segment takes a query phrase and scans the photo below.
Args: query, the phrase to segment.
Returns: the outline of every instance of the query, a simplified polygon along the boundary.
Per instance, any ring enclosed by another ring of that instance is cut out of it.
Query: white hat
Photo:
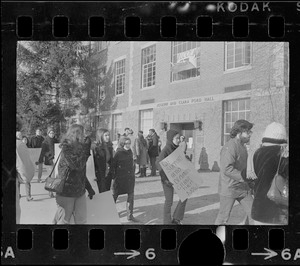
[[[286,131],[285,127],[281,124],[276,122],[273,122],[267,126],[265,131],[263,135],[263,142],[269,142],[282,143],[286,143],[287,138]]]

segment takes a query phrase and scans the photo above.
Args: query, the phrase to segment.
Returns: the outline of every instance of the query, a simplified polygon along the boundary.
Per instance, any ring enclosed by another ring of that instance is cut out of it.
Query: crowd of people
[[[50,192],[50,197],[55,197],[58,208],[53,221],[56,224],[69,224],[73,215],[75,224],[85,224],[87,219],[86,190],[91,201],[95,194],[111,190],[115,203],[120,195],[127,194],[126,208],[128,221],[139,222],[133,215],[135,181],[136,177],[146,177],[146,171],[149,166],[151,172],[149,176],[156,176],[158,170],[160,176],[165,199],[163,214],[163,224],[182,224],[184,217],[187,200],[178,202],[172,215],[171,208],[173,204],[174,188],[172,182],[161,167],[159,163],[179,147],[186,153],[187,147],[184,136],[174,129],[167,130],[167,143],[161,150],[161,142],[154,129],[149,129],[149,133],[146,138],[143,131],[138,131],[136,138],[131,128],[125,128],[123,136],[119,134],[116,146],[110,139],[110,130],[103,128],[96,129],[95,139],[92,138],[92,128],[73,123],[60,141],[61,154],[58,163],[58,176],[64,180],[64,186],[62,192],[56,193]],[[286,224],[288,217],[287,206],[276,203],[267,197],[274,176],[277,172],[288,181],[288,149],[286,132],[283,125],[273,122],[265,130],[260,148],[254,151],[248,152],[246,146],[251,137],[253,124],[245,120],[239,120],[234,123],[230,133],[230,140],[222,147],[220,155],[220,173],[219,184],[220,208],[215,223],[216,225],[227,224],[235,201],[239,202],[243,207],[247,215],[244,224]],[[17,172],[18,176],[17,189],[18,201],[21,182],[25,184],[27,201],[32,200],[30,183],[34,175],[35,167],[28,154],[28,148],[42,148],[36,167],[38,167],[38,182],[41,182],[43,165],[52,170],[54,163],[54,144],[58,142],[53,128],[49,127],[45,139],[40,129],[36,129],[36,135],[30,139],[22,136],[20,126],[17,126]],[[93,156],[95,171],[95,180],[99,191],[95,192],[86,176],[86,166],[89,156]],[[138,164],[138,172],[135,171]],[[191,159],[186,155],[187,160]],[[17,215],[19,209],[17,205]]]

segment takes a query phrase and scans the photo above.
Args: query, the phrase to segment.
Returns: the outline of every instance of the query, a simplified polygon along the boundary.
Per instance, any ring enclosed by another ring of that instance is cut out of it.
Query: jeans
[[[165,197],[164,211],[163,222],[165,224],[171,224],[172,220],[171,213],[171,208],[173,203],[174,189],[172,186],[169,186],[163,183],[162,184],[163,188]],[[179,221],[183,220],[184,216],[185,208],[187,201],[188,200],[183,201],[183,203],[180,199],[173,214],[173,219],[179,220]]]
[[[28,198],[31,198],[31,183],[27,181],[24,182],[23,180],[24,184],[25,184],[26,197]],[[17,180],[18,185],[18,189],[20,193],[20,183],[21,185],[20,181]]]
[[[127,214],[127,218],[128,218],[133,215],[134,203],[134,193],[128,193],[127,201],[126,206]],[[118,194],[114,194],[113,197],[115,202],[116,202],[119,195]]]
[[[228,221],[230,216],[231,211],[236,200],[242,205],[248,217],[250,226],[254,224],[253,218],[252,220],[251,215],[251,211],[252,207],[253,199],[249,191],[248,191],[245,197],[235,198],[228,197],[220,195],[220,207],[218,215],[215,222],[215,225],[220,225],[227,224]]]
[[[151,176],[155,176],[156,174],[156,158],[158,157],[152,157],[150,156],[151,171]]]
[[[57,221],[57,224],[69,224],[70,222],[71,216],[74,215],[74,218],[75,224],[85,224],[87,219],[87,210],[86,197],[84,193],[83,195],[77,198],[73,197],[66,197],[58,195],[56,195],[56,199],[57,205],[63,208],[65,212],[65,215],[61,220]]]
[[[38,180],[41,180],[43,169],[43,163],[39,163],[38,166]]]

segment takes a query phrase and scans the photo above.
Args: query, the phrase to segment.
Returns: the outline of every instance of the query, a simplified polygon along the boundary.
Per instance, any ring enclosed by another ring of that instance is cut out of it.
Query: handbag
[[[278,166],[277,171],[272,181],[271,186],[267,194],[267,196],[269,199],[277,204],[281,205],[288,206],[289,192],[289,190],[288,179],[283,177],[279,174],[278,173],[282,156],[281,154]]]
[[[45,190],[52,192],[61,193],[63,189],[65,181],[64,179],[57,177],[51,177],[52,174],[55,168],[60,156],[61,152],[60,153],[49,176],[46,178],[45,183]]]

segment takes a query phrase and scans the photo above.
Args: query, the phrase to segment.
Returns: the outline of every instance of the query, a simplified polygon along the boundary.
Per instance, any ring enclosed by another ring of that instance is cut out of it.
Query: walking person
[[[158,158],[158,164],[160,171],[161,180],[165,197],[164,211],[163,222],[165,224],[181,224],[184,217],[185,208],[187,200],[183,201],[183,203],[180,199],[173,214],[173,218],[171,215],[171,208],[173,204],[174,189],[172,184],[169,180],[167,176],[159,164],[159,162],[168,156],[179,147],[179,143],[180,141],[178,132],[172,129],[167,131],[167,142],[165,146],[161,152]]]
[[[139,221],[133,216],[134,202],[134,190],[135,182],[134,165],[133,156],[131,148],[131,142],[130,138],[122,136],[119,142],[119,146],[114,157],[112,165],[113,181],[112,190],[113,188],[113,197],[116,202],[119,195],[126,194],[128,195],[126,204],[127,216],[128,221],[137,222]]]
[[[98,187],[100,193],[110,190],[112,177],[111,172],[111,167],[113,159],[113,145],[110,139],[110,134],[108,130],[103,128],[99,128],[96,133],[96,143],[92,147],[94,159],[95,168],[96,180]]]
[[[26,197],[27,201],[31,201],[34,199],[31,195],[31,183],[30,183],[33,177],[35,172],[35,168],[33,163],[30,158],[28,147],[26,145],[21,139],[21,132],[17,132],[16,137],[16,155],[17,155],[16,159],[17,181],[18,186],[17,184],[18,190],[17,188],[18,198],[20,194],[18,191],[20,191],[20,184],[23,183],[25,184]]]
[[[139,131],[138,133],[138,137],[135,139],[133,147],[133,157],[136,162],[139,166],[140,177],[146,177],[146,166],[148,162],[147,161],[147,154],[148,148],[147,143],[143,135],[143,131]]]
[[[85,224],[87,219],[87,210],[85,192],[86,168],[86,163],[88,159],[89,149],[85,142],[84,129],[82,125],[74,124],[70,126],[70,127],[61,142],[61,152],[60,159],[58,163],[58,174],[65,182],[62,192],[56,194],[56,200],[58,207],[53,223],[58,224],[69,224],[73,214],[74,218],[75,224]]]
[[[288,180],[288,169],[289,163],[286,130],[282,124],[274,122],[267,126],[263,135],[261,147],[254,152],[253,159],[253,169],[247,169],[247,173],[253,170],[254,172],[254,192],[254,198],[251,213],[252,218],[254,221],[254,225],[279,225],[288,224],[288,206],[276,203],[268,198],[267,194],[271,186],[273,179],[277,172],[284,178]]]
[[[249,220],[249,224],[253,224],[253,220],[251,218],[251,211],[253,199],[250,192],[250,188],[246,180],[247,154],[247,150],[245,144],[249,142],[252,132],[253,124],[245,120],[237,120],[231,130],[230,135],[230,139],[222,148],[220,155],[220,173],[219,184],[220,206],[219,212],[215,222],[216,225],[220,225],[227,224],[231,211],[236,200],[242,205]]]
[[[157,134],[154,129],[150,129],[149,131],[149,135],[147,136],[148,146],[148,152],[150,161],[151,169],[151,174],[148,176],[156,176],[156,159],[159,154],[159,150],[158,143],[159,138]]]
[[[42,144],[40,156],[38,162],[39,165],[43,165],[43,164],[48,168],[48,172],[51,172],[52,169],[54,164],[53,162],[54,158],[54,144],[59,142],[55,139],[55,135],[53,127],[49,127],[47,131],[47,136],[43,142]],[[39,171],[38,176],[38,182],[41,182],[42,171]],[[49,192],[50,197],[54,197],[54,196],[53,192]],[[53,172],[52,175],[54,174]]]

